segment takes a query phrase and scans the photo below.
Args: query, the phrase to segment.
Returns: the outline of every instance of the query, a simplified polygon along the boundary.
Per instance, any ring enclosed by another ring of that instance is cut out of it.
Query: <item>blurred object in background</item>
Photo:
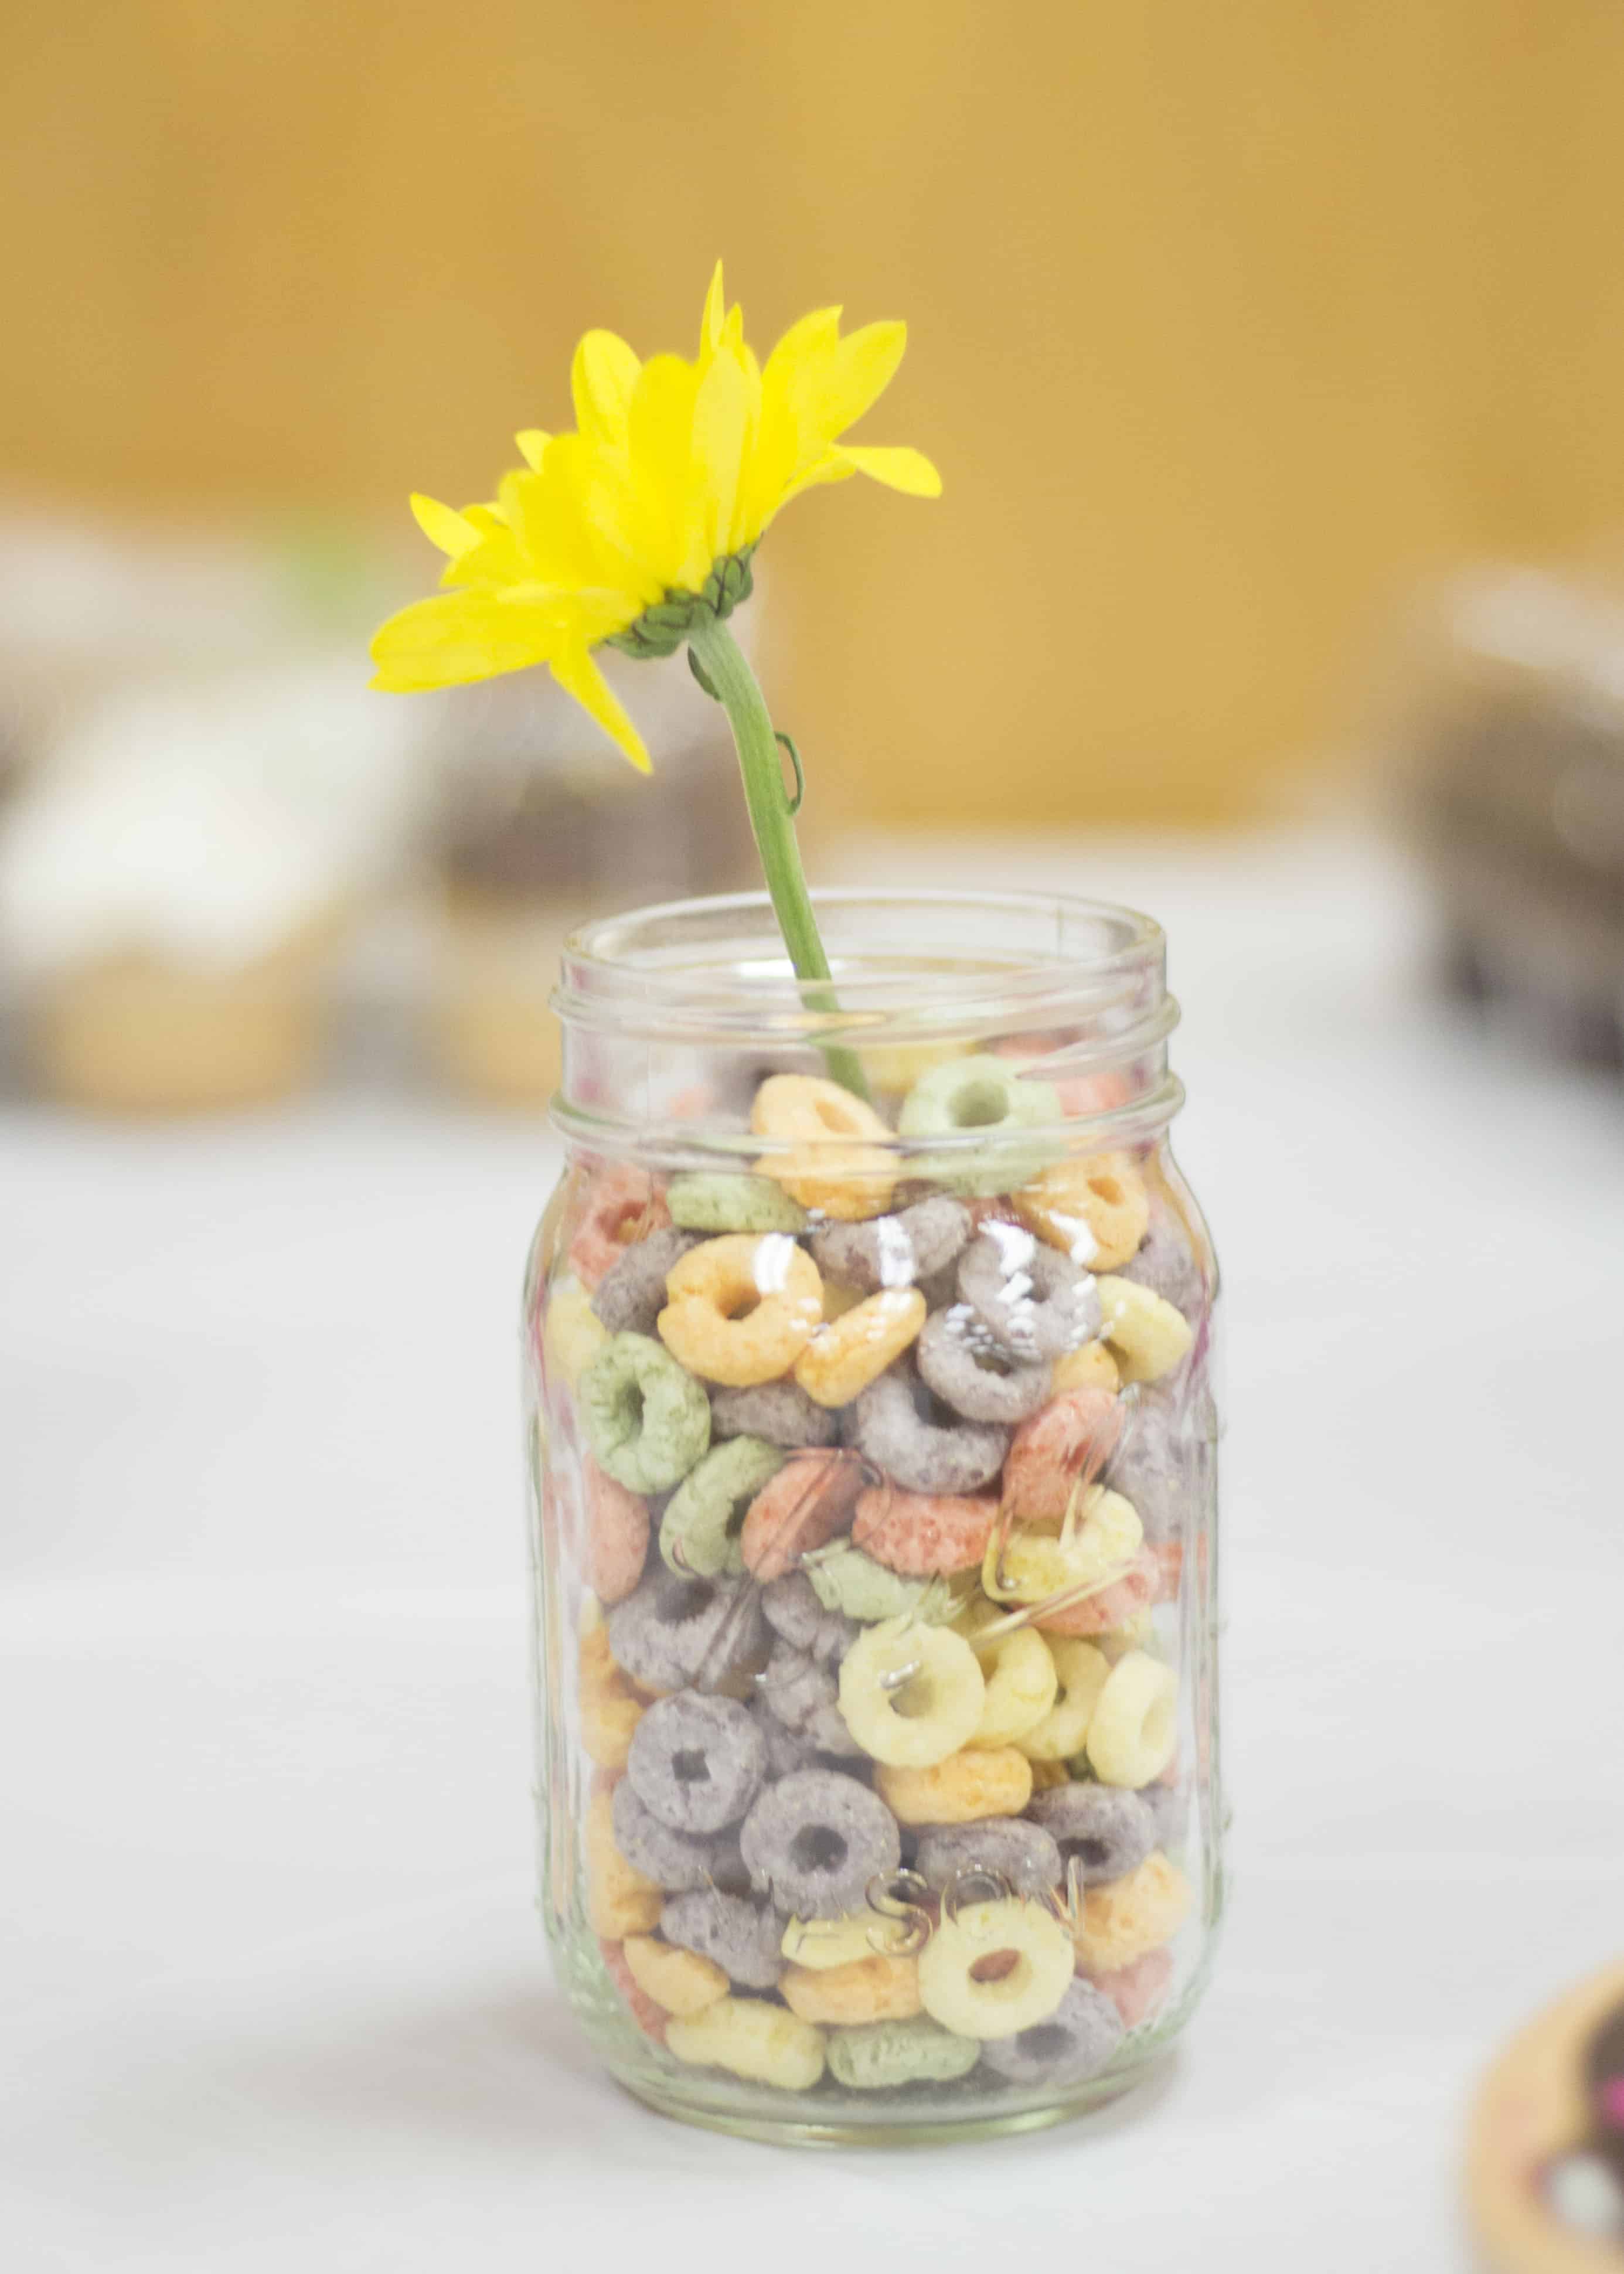
[[[365,576],[311,575],[311,560],[288,546],[34,528],[0,533],[0,619],[16,603],[0,643],[0,689],[11,707],[20,780],[0,818],[0,956],[34,1079],[59,1099],[111,1113],[222,1109],[287,1095],[309,1081],[319,1065],[323,985],[333,948],[374,893],[396,875],[421,794],[422,718],[368,689],[369,669],[354,616],[372,614]]]
[[[1598,573],[1485,565],[1446,584],[1422,618],[1420,666],[1396,733],[1413,833],[1434,884],[1441,913],[1446,975],[1456,991],[1501,1012],[1545,1046],[1583,1060],[1624,1067],[1624,586]]]
[[[541,669],[510,674],[438,697],[435,753],[442,779],[432,858],[437,874],[436,977],[429,1024],[432,1057],[442,1078],[466,1095],[494,1103],[543,1106],[559,1074],[558,1028],[548,1005],[565,937],[586,918],[639,904],[751,883],[753,854],[737,764],[724,712],[695,683],[682,652],[663,661],[635,661],[605,651],[598,661],[643,734],[653,759],[652,776],[636,774],[571,698]],[[733,621],[748,648],[752,610]],[[425,698],[388,698],[407,706]]]

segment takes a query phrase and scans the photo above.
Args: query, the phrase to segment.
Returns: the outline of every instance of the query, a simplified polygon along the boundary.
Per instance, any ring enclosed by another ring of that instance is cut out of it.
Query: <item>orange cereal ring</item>
[[[900,1822],[910,1825],[960,1824],[990,1817],[1019,1815],[1028,1803],[1033,1788],[1032,1764],[1013,1746],[962,1751],[929,1766],[914,1768],[880,1764],[876,1770],[876,1789]]]
[[[1044,1631],[1069,1637],[1091,1638],[1125,1623],[1161,1599],[1162,1572],[1154,1550],[1142,1549],[1122,1576],[1100,1590],[1049,1613],[1039,1606],[1034,1622]]]
[[[1132,1962],[1109,1972],[1088,1973],[1086,1977],[1111,2000],[1126,2029],[1132,2029],[1154,2017],[1164,2002],[1175,1968],[1171,1953],[1163,1947],[1148,1951]]]
[[[639,1582],[646,1559],[650,1532],[650,1515],[647,1501],[617,1482],[589,1457],[585,1465],[588,1527],[583,1564],[587,1583],[603,1604],[615,1604],[631,1593]]]
[[[599,1170],[588,1185],[583,1218],[570,1244],[568,1262],[583,1283],[591,1290],[632,1243],[669,1225],[669,1215],[648,1173],[628,1164],[616,1163]]]
[[[666,1276],[667,1303],[658,1317],[658,1332],[668,1350],[690,1374],[726,1387],[744,1388],[778,1379],[792,1369],[822,1317],[822,1283],[816,1264],[789,1235],[737,1233],[703,1241],[672,1266]]]
[[[659,1922],[665,1901],[662,1889],[631,1864],[620,1851],[613,1836],[612,1795],[606,1791],[595,1794],[588,1806],[585,1834],[588,1916],[594,1932],[601,1938],[621,1939],[628,1934],[650,1932]]]
[[[874,1953],[833,1968],[812,1969],[792,1964],[782,1972],[776,1986],[792,2012],[803,2021],[824,2025],[854,2025],[880,2021],[909,2019],[921,2011],[916,1958]]]
[[[819,1326],[793,1367],[794,1380],[816,1404],[829,1410],[848,1404],[915,1340],[927,1317],[927,1301],[918,1288],[882,1289]]]
[[[853,1222],[883,1213],[890,1207],[898,1169],[890,1148],[893,1133],[872,1107],[838,1083],[823,1077],[785,1073],[771,1076],[758,1088],[752,1107],[750,1129],[757,1135],[784,1141],[786,1148],[765,1156],[756,1163],[756,1173],[772,1177],[801,1205],[837,1219]]]
[[[598,1946],[605,1965],[638,2028],[657,2043],[664,2045],[667,2014],[637,1984],[625,1958],[621,1941],[599,1936]]]
[[[1082,1916],[1074,1933],[1077,1950],[1083,1969],[1092,1977],[1116,1973],[1172,1940],[1188,1913],[1192,1898],[1184,1874],[1158,1849],[1124,1877],[1085,1890]]]
[[[861,1456],[837,1449],[811,1449],[793,1453],[750,1502],[740,1535],[744,1565],[762,1585],[780,1577],[797,1565],[801,1556],[846,1532],[867,1472]]]
[[[600,1624],[583,1634],[580,1645],[578,1686],[582,1743],[589,1758],[603,1770],[617,1772],[624,1770],[633,1736],[645,1709],[643,1701],[611,1655],[606,1630]]]
[[[910,1577],[942,1577],[980,1566],[998,1514],[998,1502],[985,1495],[921,1495],[884,1484],[863,1491],[856,1502],[852,1536],[853,1544],[895,1573]]]
[[[1123,1413],[1116,1399],[1101,1388],[1084,1388],[1065,1391],[1016,1427],[1004,1468],[1003,1505],[1018,1520],[1038,1524],[1063,1522],[1075,1495],[1097,1482],[1121,1434]]]
[[[1128,1156],[1118,1153],[1064,1161],[1046,1169],[1011,1195],[1017,1215],[1028,1230],[1086,1269],[1113,1272],[1138,1251],[1149,1223],[1149,1200],[1143,1180]]]

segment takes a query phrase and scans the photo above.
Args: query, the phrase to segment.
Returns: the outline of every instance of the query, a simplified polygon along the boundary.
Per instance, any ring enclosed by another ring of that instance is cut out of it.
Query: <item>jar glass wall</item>
[[[761,896],[688,903],[591,926],[570,944],[560,986],[567,1171],[532,1245],[523,1305],[545,1923],[567,1992],[613,2074],[648,2103],[688,2120],[775,2139],[936,2139],[1048,2122],[1125,2090],[1183,2026],[1202,1988],[1222,1901],[1215,1664],[1214,1266],[1206,1229],[1166,1142],[1182,1094],[1165,1058],[1174,1020],[1157,927],[1127,910],[1034,895],[828,895],[817,903],[834,978],[827,990],[793,981]]]

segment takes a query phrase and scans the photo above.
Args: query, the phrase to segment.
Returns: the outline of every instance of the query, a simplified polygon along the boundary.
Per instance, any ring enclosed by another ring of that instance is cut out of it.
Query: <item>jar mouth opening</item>
[[[1142,913],[1106,902],[1042,893],[834,890],[812,894],[832,975],[829,984],[796,979],[785,953],[770,900],[763,891],[664,903],[589,922],[567,940],[552,1006],[564,1023],[629,1038],[641,1034],[700,1045],[753,1035],[765,1042],[878,1045],[1081,1021],[1134,1024],[1163,1002],[1162,928]]]

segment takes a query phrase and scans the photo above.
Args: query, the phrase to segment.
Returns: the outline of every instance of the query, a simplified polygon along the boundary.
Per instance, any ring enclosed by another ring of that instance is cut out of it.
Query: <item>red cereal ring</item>
[[[784,1576],[809,1551],[823,1546],[849,1529],[853,1510],[868,1472],[860,1455],[837,1449],[809,1449],[794,1452],[750,1502],[741,1531],[741,1549],[746,1568],[763,1585]]]
[[[586,1582],[605,1606],[619,1602],[632,1593],[641,1578],[647,1555],[650,1521],[647,1500],[617,1482],[589,1458],[585,1465],[588,1524],[583,1565]]]
[[[1141,1550],[1122,1577],[1099,1592],[1049,1613],[1036,1606],[1034,1623],[1043,1631],[1076,1638],[1089,1638],[1123,1624],[1160,1599],[1162,1574],[1154,1550]]]
[[[598,1171],[587,1186],[583,1219],[569,1246],[569,1263],[583,1284],[591,1290],[631,1243],[670,1224],[669,1213],[647,1173],[628,1164],[612,1164]]]
[[[1147,1952],[1126,1966],[1107,1972],[1089,1973],[1086,1976],[1113,2003],[1125,2028],[1131,2029],[1153,2017],[1163,2005],[1175,1967],[1171,1952],[1165,1946]]]
[[[857,1501],[853,1527],[853,1543],[893,1572],[913,1578],[949,1575],[980,1566],[999,1511],[996,1499],[983,1495],[925,1495],[883,1484],[864,1491]]]
[[[1122,1431],[1122,1409],[1111,1391],[1089,1385],[1062,1394],[1016,1427],[1004,1468],[1003,1505],[1019,1520],[1040,1523],[1063,1521],[1075,1492],[1098,1481]]]

